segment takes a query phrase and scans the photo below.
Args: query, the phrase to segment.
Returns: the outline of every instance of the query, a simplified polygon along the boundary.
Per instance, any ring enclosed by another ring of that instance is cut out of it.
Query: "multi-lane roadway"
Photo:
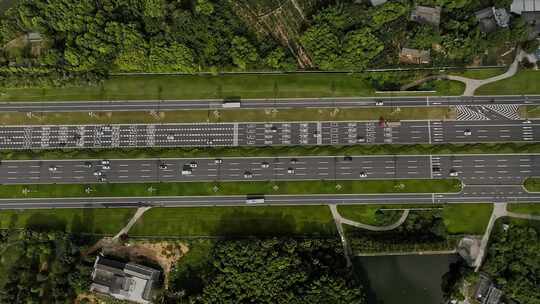
[[[380,144],[432,144],[455,143],[500,142],[532,142],[540,139],[540,121],[536,120],[436,121],[405,121],[387,124],[371,121],[317,122],[230,123],[208,124],[204,123],[192,124],[151,124],[79,125],[13,126],[0,126],[0,149],[44,149],[67,148],[114,148],[137,147],[206,147],[251,146],[331,145]]]
[[[384,203],[461,203],[484,202],[540,202],[540,194],[528,193],[521,185],[526,177],[539,176],[540,170],[539,154],[511,154],[506,155],[459,155],[403,156],[308,157],[196,159],[171,159],[109,160],[108,168],[103,167],[101,160],[3,161],[0,170],[0,181],[4,184],[57,183],[96,183],[98,178],[93,172],[101,172],[110,182],[203,181],[271,180],[336,180],[366,179],[435,178],[461,178],[464,188],[458,193],[393,194],[303,195],[265,195],[265,203],[279,205],[295,204]],[[117,198],[0,199],[0,209],[106,207],[137,206],[147,205],[168,207],[179,206],[219,206],[242,205],[246,204],[246,195],[231,196],[189,197],[139,197]],[[196,162],[189,175],[182,175],[182,170]],[[251,178],[245,178],[245,172],[251,172]]]
[[[524,179],[530,176],[540,176],[540,155],[532,154],[510,154],[508,155],[429,155],[407,156],[338,156],[332,157],[324,156],[302,157],[250,157],[217,159],[209,158],[186,159],[182,158],[154,159],[119,159],[109,160],[103,165],[101,160],[50,160],[36,161],[32,160],[4,161],[0,166],[0,184],[61,183],[97,183],[100,177],[106,177],[106,181],[114,183],[125,182],[153,182],[236,181],[257,180],[261,181],[282,180],[344,180],[367,179],[422,179],[459,178],[467,185],[477,184],[482,185],[488,184],[521,185]]]
[[[337,107],[344,108],[380,106],[385,107],[449,106],[466,105],[510,104],[517,105],[540,105],[540,96],[534,95],[526,95],[522,96],[477,96],[471,97],[457,96],[439,97],[435,96],[431,97],[367,97],[363,98],[359,97],[349,98],[345,97],[321,98],[294,98],[272,99],[241,99],[240,107],[246,109],[255,109],[274,108],[278,109],[295,108],[332,108]],[[226,101],[219,99],[205,99],[201,100],[129,100],[107,101],[55,101],[33,102],[0,102],[0,111],[5,112],[73,112],[77,111],[88,112],[113,111],[156,111],[221,109]]]

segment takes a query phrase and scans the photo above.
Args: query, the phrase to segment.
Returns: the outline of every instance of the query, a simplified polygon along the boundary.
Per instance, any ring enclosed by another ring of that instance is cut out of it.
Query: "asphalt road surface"
[[[209,158],[189,159],[111,159],[105,167],[100,160],[3,161],[0,167],[0,184],[98,183],[101,177],[112,183],[141,182],[237,181],[302,180],[348,180],[371,179],[427,179],[452,178],[451,171],[467,185],[521,185],[524,179],[531,176],[540,176],[540,154],[505,154],[501,155],[450,155],[418,156],[360,156],[348,157],[344,156],[332,157],[319,156],[309,157],[252,157],[213,159]]]
[[[540,96],[533,95],[523,96],[479,96],[469,97],[459,96],[439,97],[435,96],[429,97],[402,97],[330,98],[304,98],[282,99],[241,99],[241,108],[250,109],[276,108],[280,109],[293,108],[330,108],[371,107],[375,106],[392,107],[471,105],[505,104],[526,105],[540,105]],[[224,101],[220,99],[212,100],[135,100],[113,101],[65,101],[61,102],[55,101],[31,102],[0,102],[0,111],[5,112],[68,112],[77,111],[88,112],[111,111],[160,111],[200,109],[204,110],[223,108]],[[377,106],[377,102],[383,103]]]
[[[450,155],[428,156],[364,156],[347,159],[343,156],[339,157],[300,157],[295,160],[288,158],[227,158],[218,163],[213,159],[114,160],[110,160],[110,169],[104,169],[100,161],[92,161],[90,168],[84,160],[32,161],[3,161],[0,173],[2,183],[6,184],[51,182],[64,183],[88,183],[97,182],[97,177],[92,172],[101,171],[109,181],[120,182],[183,181],[246,180],[270,180],[321,179],[326,175],[328,180],[333,179],[424,178],[447,178],[454,169],[464,184],[461,193],[443,194],[438,193],[410,194],[289,195],[266,195],[264,205],[360,204],[403,203],[424,203],[429,204],[491,202],[540,202],[540,193],[527,193],[522,186],[522,182],[526,177],[539,175],[540,169],[539,154],[513,154],[511,155]],[[223,206],[246,205],[246,195],[230,196],[157,197],[101,198],[18,199],[0,199],[0,209],[129,207],[146,206],[175,207],[188,206]],[[197,162],[197,166],[188,177],[182,175],[179,171],[193,162]],[[254,177],[247,179],[243,177],[244,171],[250,171]],[[261,166],[266,162],[270,165],[267,169]],[[293,168],[295,173],[288,173],[289,168]],[[365,173],[367,177],[360,177],[361,172]],[[57,169],[49,170],[52,166]]]
[[[383,125],[373,121],[335,122],[298,122],[195,124],[87,125],[5,126],[0,127],[0,149],[44,149],[67,148],[115,148],[138,147],[219,147],[244,146],[332,145],[377,144],[427,144],[497,142],[532,142],[540,139],[540,120],[529,121],[519,120],[481,121],[405,121]]]

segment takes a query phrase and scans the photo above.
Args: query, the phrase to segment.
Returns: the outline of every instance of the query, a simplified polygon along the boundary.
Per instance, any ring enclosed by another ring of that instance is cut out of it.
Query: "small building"
[[[511,3],[510,11],[516,14],[520,15],[524,12],[531,12],[540,11],[540,0],[513,0],[512,5]]]
[[[411,20],[423,24],[427,24],[432,25],[438,27],[440,23],[441,9],[440,7],[429,7],[417,5],[415,9],[411,12]]]
[[[378,6],[383,4],[387,2],[389,0],[370,0],[371,5],[374,6]]]
[[[160,276],[160,271],[152,268],[133,263],[126,263],[106,258],[99,255],[96,259],[92,276],[92,283],[90,287],[90,291],[106,294],[120,300],[125,300],[145,304],[151,303],[152,295],[152,290]]]
[[[478,283],[476,291],[474,296],[477,301],[482,304],[500,304],[502,298],[503,292],[499,289],[495,287],[491,280],[488,276],[484,274],[480,274],[480,279]]]
[[[430,51],[428,50],[422,50],[407,48],[402,48],[402,49],[399,55],[399,60],[401,63],[414,64],[428,64],[431,62]]]
[[[475,13],[476,18],[479,23],[480,29],[482,32],[487,33],[494,32],[497,28],[497,26],[504,28],[508,27],[510,19],[510,15],[506,11],[505,9],[497,9],[493,7],[489,7],[479,11]]]
[[[43,39],[40,33],[36,32],[29,32],[26,34],[26,38],[28,42],[33,43],[38,43],[42,41]]]

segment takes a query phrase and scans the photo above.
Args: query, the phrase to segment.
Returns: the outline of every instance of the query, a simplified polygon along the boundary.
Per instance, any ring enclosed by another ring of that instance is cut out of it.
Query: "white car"
[[[100,171],[96,171],[92,174],[95,176],[102,176],[103,173]]]
[[[215,159],[214,162],[216,164],[222,164],[223,162],[223,160],[218,158],[219,159]]]
[[[384,102],[382,101],[376,101],[375,105],[378,106],[383,106],[384,104]]]
[[[181,173],[183,176],[192,175],[192,170],[189,168],[185,168],[183,169],[182,169]]]
[[[170,141],[174,140],[174,136],[172,135],[167,135],[167,137],[166,137],[168,141]]]
[[[262,168],[269,168],[269,163],[267,162],[262,162],[261,165]]]
[[[524,123],[522,124],[531,124],[532,123],[531,120],[526,120],[522,122]]]
[[[57,167],[53,165],[49,167],[48,170],[52,172],[56,172],[57,171]]]
[[[466,129],[464,132],[465,137],[466,136],[470,136],[472,133],[470,129]]]
[[[451,170],[449,174],[451,177],[457,177],[459,174],[457,171],[453,170]]]
[[[295,173],[295,169],[293,168],[288,168],[287,172],[289,173],[287,174],[294,174]]]
[[[249,179],[251,179],[253,176],[254,175],[250,172],[246,171],[244,174],[244,178]]]
[[[191,162],[189,165],[190,168],[197,168],[198,166],[199,165],[195,162]]]
[[[102,165],[102,169],[105,170],[110,170],[110,165]]]
[[[101,177],[97,180],[100,182],[106,182],[107,180],[107,178],[105,177]]]
[[[110,161],[108,160],[102,160],[101,163],[101,165],[110,165]]]
[[[361,173],[360,171],[359,177],[363,178],[367,177],[367,173],[363,171]]]

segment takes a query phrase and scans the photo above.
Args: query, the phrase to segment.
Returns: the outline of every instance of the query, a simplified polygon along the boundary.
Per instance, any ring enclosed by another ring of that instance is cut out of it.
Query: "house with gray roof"
[[[99,254],[94,264],[94,269],[92,273],[92,283],[90,287],[90,291],[106,294],[120,300],[125,300],[143,304],[147,304],[151,303],[152,297],[152,290],[158,282],[161,272],[155,269],[134,263],[126,263],[106,258]]]
[[[505,28],[509,26],[510,16],[504,8],[498,9],[494,7],[488,7],[476,12],[475,15],[476,18],[479,23],[480,29],[482,32],[487,33],[494,32],[499,27]]]
[[[423,24],[427,24],[439,27],[440,22],[441,12],[441,7],[429,7],[417,5],[415,9],[411,13],[411,20]]]
[[[540,0],[514,0],[511,4],[510,11],[519,15],[520,15],[524,12],[535,12],[540,11]]]

